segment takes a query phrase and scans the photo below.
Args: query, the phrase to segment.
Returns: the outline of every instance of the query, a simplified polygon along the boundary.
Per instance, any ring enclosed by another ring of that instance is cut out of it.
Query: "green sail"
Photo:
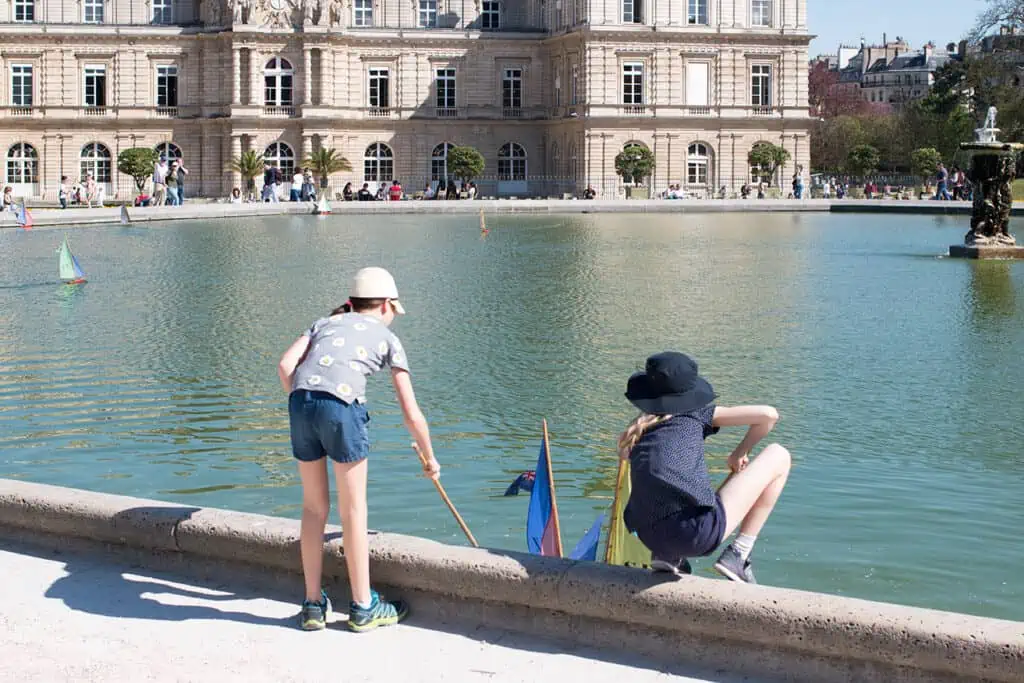
[[[651,563],[651,552],[637,537],[629,532],[623,520],[623,513],[631,492],[630,465],[628,460],[620,460],[615,496],[612,512],[612,520],[609,528],[605,561],[609,564],[649,568]]]
[[[66,237],[59,248],[59,276],[62,281],[71,281],[81,279],[84,275],[76,260],[70,250]]]

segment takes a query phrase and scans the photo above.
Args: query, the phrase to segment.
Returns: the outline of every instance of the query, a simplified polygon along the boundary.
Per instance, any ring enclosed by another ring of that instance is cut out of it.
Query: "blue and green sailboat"
[[[76,258],[71,252],[66,235],[58,251],[59,257],[59,277],[64,284],[74,285],[83,284],[87,281],[84,272],[81,268]]]

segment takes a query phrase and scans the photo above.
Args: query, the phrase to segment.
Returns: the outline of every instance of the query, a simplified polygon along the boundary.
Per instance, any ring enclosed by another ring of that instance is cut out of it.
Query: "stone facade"
[[[809,168],[806,0],[238,0],[11,0],[1,8],[0,142],[6,151],[4,177],[18,195],[53,199],[61,174],[76,179],[86,168],[107,184],[107,197],[131,198],[133,180],[116,172],[116,157],[123,148],[149,146],[184,155],[190,193],[222,197],[241,182],[227,165],[244,150],[266,151],[275,162],[289,167],[317,147],[337,148],[354,168],[331,179],[332,186],[399,179],[411,191],[444,176],[443,143],[468,144],[480,150],[487,161],[481,193],[518,196],[578,193],[591,183],[602,197],[625,196],[612,159],[629,143],[647,145],[658,163],[649,184],[656,193],[677,182],[698,195],[725,185],[733,193],[750,177],[746,154],[759,140],[784,145],[794,157],[779,175],[787,178],[797,165]]]

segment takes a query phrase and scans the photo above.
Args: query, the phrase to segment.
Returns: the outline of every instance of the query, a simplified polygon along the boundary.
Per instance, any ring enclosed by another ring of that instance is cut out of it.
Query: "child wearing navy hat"
[[[652,568],[679,574],[691,572],[687,558],[711,555],[737,528],[740,532],[715,563],[714,569],[733,581],[756,584],[749,558],[758,535],[783,490],[791,465],[790,453],[777,443],[767,446],[751,461],[750,450],[771,431],[780,417],[773,406],[714,407],[715,395],[711,385],[699,375],[697,362],[680,352],[665,352],[648,357],[645,370],[630,377],[625,396],[642,412],[619,437],[619,457],[630,460],[632,491],[623,515],[626,525],[652,552]],[[727,459],[731,474],[718,493],[712,488],[705,459],[704,440],[724,426],[748,426],[747,434]]]

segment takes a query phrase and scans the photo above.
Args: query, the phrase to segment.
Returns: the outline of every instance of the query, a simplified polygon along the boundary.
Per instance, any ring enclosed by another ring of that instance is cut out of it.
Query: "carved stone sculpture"
[[[201,4],[201,19],[204,24],[208,26],[221,26],[223,21],[222,8],[222,0],[210,0]],[[233,0],[226,0],[230,4]]]
[[[989,150],[981,151],[976,149],[971,162],[970,175],[974,193],[971,228],[965,237],[965,244],[972,245],[1002,244],[1007,245],[1015,244],[1015,238],[1007,232],[1012,206],[1012,184],[1016,176],[1019,152],[1007,144],[1004,149]]]
[[[302,0],[303,20],[303,25],[308,26],[318,25],[321,12],[321,5],[320,0]]]
[[[332,27],[341,26],[344,24],[345,7],[345,0],[328,0],[328,25]]]

